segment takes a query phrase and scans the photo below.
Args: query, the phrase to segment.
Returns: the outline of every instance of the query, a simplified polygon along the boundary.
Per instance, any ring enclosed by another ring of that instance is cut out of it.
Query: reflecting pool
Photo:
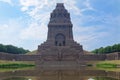
[[[4,72],[0,72],[0,80],[120,80],[120,72],[105,71],[103,70],[95,70],[84,68],[69,68],[63,69],[65,68],[35,68],[37,69],[27,70],[22,70],[12,71]]]

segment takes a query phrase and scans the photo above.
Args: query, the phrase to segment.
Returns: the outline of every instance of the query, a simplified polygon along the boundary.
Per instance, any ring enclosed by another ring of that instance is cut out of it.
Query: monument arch
[[[65,37],[62,33],[58,33],[55,37],[55,46],[65,46]]]

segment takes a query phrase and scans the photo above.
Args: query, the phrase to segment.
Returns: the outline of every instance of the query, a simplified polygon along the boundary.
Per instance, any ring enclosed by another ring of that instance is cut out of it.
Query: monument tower
[[[79,55],[83,54],[83,49],[81,45],[74,41],[73,37],[73,33],[72,30],[73,24],[71,22],[70,13],[68,13],[68,12],[65,8],[63,3],[57,3],[57,5],[56,7],[53,11],[50,16],[50,20],[48,26],[48,31],[47,40],[45,42],[38,46],[38,51],[36,52],[40,55],[40,59],[46,61],[60,61],[73,60],[71,61],[77,60],[79,59]]]

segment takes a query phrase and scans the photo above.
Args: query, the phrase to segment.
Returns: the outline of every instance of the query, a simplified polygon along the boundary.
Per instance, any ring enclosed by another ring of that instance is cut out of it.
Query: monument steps
[[[80,63],[76,61],[61,61],[57,60],[59,61],[43,61],[40,63],[41,62],[36,63],[38,64],[37,67],[39,66],[40,67],[45,67],[43,68],[47,67],[51,68],[49,67],[60,67],[58,68],[63,67],[65,67],[63,68],[68,67],[76,67],[76,68],[84,65],[85,67],[86,63],[84,62],[80,62]]]

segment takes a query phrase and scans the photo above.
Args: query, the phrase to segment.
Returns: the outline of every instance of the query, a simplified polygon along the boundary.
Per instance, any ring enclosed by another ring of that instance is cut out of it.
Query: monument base
[[[37,54],[40,55],[40,60],[47,61],[75,61],[79,60],[79,56],[82,54],[84,54],[83,51],[82,46],[78,45],[76,46],[40,46],[39,45]]]
[[[86,66],[86,62],[72,61],[36,61],[36,67],[50,68],[76,68],[85,67]]]

